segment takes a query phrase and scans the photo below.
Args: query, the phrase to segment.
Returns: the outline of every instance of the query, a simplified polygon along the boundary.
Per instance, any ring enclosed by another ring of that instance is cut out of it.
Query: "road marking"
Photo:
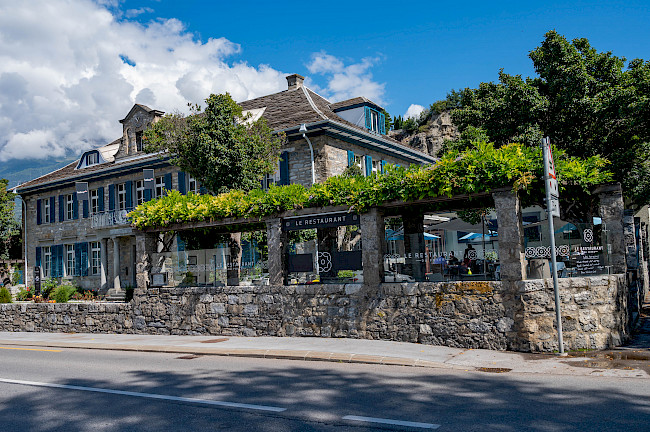
[[[61,352],[61,350],[40,349],[21,348],[13,347],[12,347],[0,347],[0,349],[15,350],[19,350],[36,351],[55,352]]]
[[[375,423],[387,424],[391,425],[417,428],[430,429],[436,429],[440,427],[440,425],[427,423],[414,422],[398,420],[378,418],[358,416],[349,415],[343,417],[343,420],[348,420],[364,422]]]
[[[238,408],[262,411],[281,412],[286,411],[286,408],[222,401],[209,400],[148,393],[136,392],[90,387],[26,381],[0,378],[0,382],[6,383],[41,387],[66,389],[102,393],[129,396],[153,399],[185,402],[231,408]]]

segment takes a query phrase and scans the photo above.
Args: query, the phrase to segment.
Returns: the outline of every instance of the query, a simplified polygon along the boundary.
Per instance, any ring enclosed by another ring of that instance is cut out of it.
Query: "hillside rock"
[[[404,144],[436,157],[445,139],[451,140],[456,139],[459,135],[458,128],[451,122],[450,112],[444,112],[434,117],[424,126],[429,130],[411,135],[401,129],[388,132],[390,137]]]

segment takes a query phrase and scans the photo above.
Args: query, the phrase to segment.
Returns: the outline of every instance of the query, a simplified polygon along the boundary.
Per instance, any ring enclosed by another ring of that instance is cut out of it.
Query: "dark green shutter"
[[[62,222],[65,220],[66,213],[65,212],[65,196],[63,195],[59,195],[59,221]]]
[[[88,218],[89,216],[89,201],[87,200],[83,200],[82,205],[83,203],[82,214],[83,218]]]
[[[88,274],[88,244],[89,243],[85,242],[81,244],[81,262],[80,266],[81,270],[81,276],[87,276]]]
[[[151,189],[147,188],[145,188],[143,194],[143,198],[145,202],[150,201],[152,198],[152,193]]]
[[[98,190],[98,210],[99,212],[103,212],[104,210],[104,187],[99,187]]]
[[[63,271],[63,245],[56,245],[51,248],[52,264],[52,277],[63,277],[64,272]]]
[[[115,185],[110,183],[109,188],[109,211],[114,211],[115,209]]]
[[[129,210],[133,208],[133,181],[129,180],[125,182],[125,187],[126,199],[125,201],[126,209],[130,209]]]
[[[368,176],[372,175],[372,157],[368,155],[366,155],[365,158],[365,172],[366,176]]]
[[[41,199],[37,199],[36,208],[36,221],[37,225],[40,225],[42,223],[41,206],[42,206]]]
[[[289,152],[284,151],[286,152],[282,152],[280,159],[280,185],[287,185],[290,183],[289,170]]]
[[[186,180],[185,173],[181,171],[179,172],[178,173],[178,189],[180,193],[184,195],[187,193],[186,184],[185,185]]]
[[[36,267],[40,267],[41,265],[41,247],[36,247]]]
[[[74,276],[80,276],[81,272],[81,243],[75,243],[74,246],[74,252],[75,256],[74,263],[75,266],[74,271]]]
[[[355,156],[353,151],[348,150],[347,153],[348,167],[350,167],[354,165],[355,161]]]
[[[56,222],[55,201],[56,201],[54,196],[53,196],[51,197],[50,198],[50,221],[51,223],[55,223]]]
[[[79,209],[77,197],[77,193],[75,191],[73,194],[73,219],[78,219],[78,211]]]
[[[172,174],[170,173],[168,173],[164,175],[165,190],[170,191],[172,190]]]

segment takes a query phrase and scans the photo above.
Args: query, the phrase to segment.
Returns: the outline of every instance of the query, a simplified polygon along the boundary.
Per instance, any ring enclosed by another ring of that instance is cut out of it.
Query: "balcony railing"
[[[108,211],[96,213],[92,214],[91,219],[91,228],[100,228],[117,226],[128,225],[130,224],[130,220],[127,216],[129,210],[116,210],[112,211]]]

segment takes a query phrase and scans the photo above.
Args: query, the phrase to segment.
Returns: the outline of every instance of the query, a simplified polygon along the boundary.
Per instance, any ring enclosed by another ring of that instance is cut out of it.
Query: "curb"
[[[157,345],[144,346],[140,345],[79,343],[51,342],[42,343],[31,341],[6,341],[0,340],[0,345],[57,348],[86,349],[127,351],[203,355],[289,360],[334,362],[339,363],[374,364],[399,366],[467,370],[466,366],[453,365],[420,359],[332,352],[301,350],[246,349],[242,348],[222,349],[218,348],[180,347],[173,347]]]

